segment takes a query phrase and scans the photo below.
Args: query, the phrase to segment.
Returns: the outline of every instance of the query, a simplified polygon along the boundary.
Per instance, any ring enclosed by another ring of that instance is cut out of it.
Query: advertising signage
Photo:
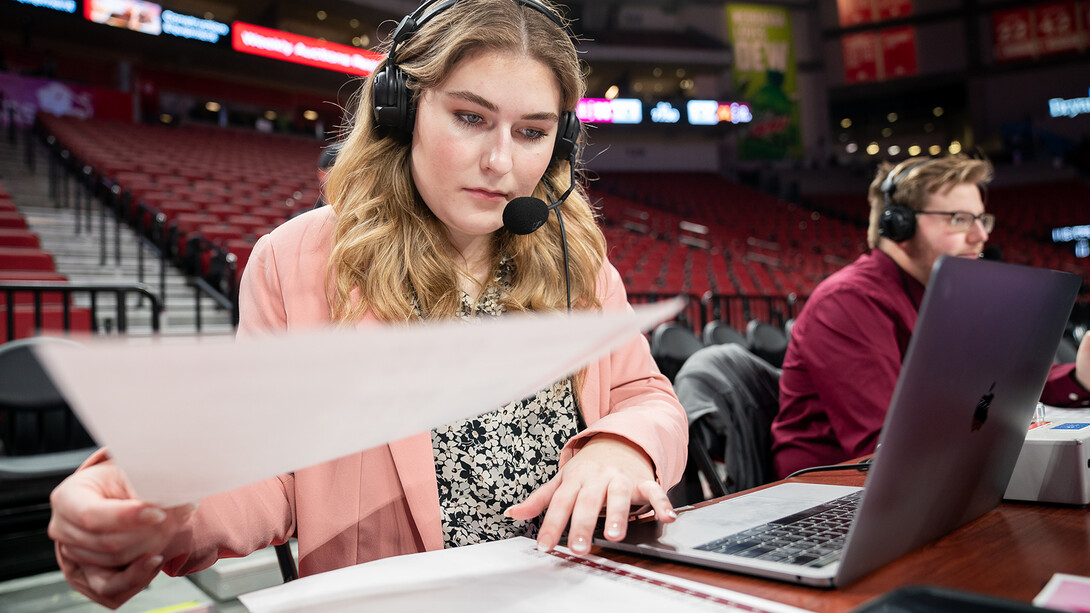
[[[232,32],[232,46],[237,51],[294,63],[363,76],[369,75],[384,56],[371,51],[319,40],[282,31],[234,21]]]
[[[790,12],[787,7],[730,3],[726,5],[726,19],[735,56],[732,72],[734,90],[750,103],[752,112],[750,128],[739,143],[739,157],[744,160],[779,160],[800,158],[802,151],[800,119],[798,104],[797,74]]]
[[[63,12],[71,14],[76,12],[77,8],[77,4],[76,0],[13,0],[21,4]]]
[[[84,6],[84,14],[87,19],[93,22],[153,35],[159,35],[162,30],[161,14],[162,10],[160,4],[138,0],[86,0]]]
[[[218,43],[222,37],[226,37],[230,32],[230,28],[228,24],[216,21],[178,13],[166,9],[161,16],[163,33],[183,38],[210,43]]]
[[[695,126],[710,126],[722,123],[732,124],[749,123],[753,117],[748,104],[736,102],[722,102],[714,100],[689,100],[684,102],[660,100],[645,104],[640,99],[607,99],[585,98],[580,100],[576,112],[580,120],[587,123],[638,124],[685,124]]]
[[[1052,229],[1052,239],[1054,243],[1058,243],[1075,242],[1075,256],[1081,258],[1090,257],[1090,225],[1081,225],[1079,226],[1060,227]]]

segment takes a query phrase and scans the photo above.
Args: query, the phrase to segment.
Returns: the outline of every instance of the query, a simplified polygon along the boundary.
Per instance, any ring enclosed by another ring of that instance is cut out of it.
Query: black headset
[[[916,229],[916,212],[908,206],[893,203],[893,196],[900,181],[912,170],[933,161],[928,159],[910,165],[899,172],[895,173],[891,172],[882,183],[880,188],[884,196],[885,207],[880,216],[878,223],[879,235],[890,239],[895,242],[902,242],[910,239],[914,236]]]
[[[432,18],[454,5],[461,0],[442,0],[423,4],[412,13],[401,20],[391,35],[392,41],[386,63],[381,71],[375,74],[373,82],[373,114],[376,125],[389,128],[395,135],[406,136],[412,135],[415,119],[415,111],[407,75],[397,66],[396,55],[397,46],[408,39]],[[563,111],[560,117],[552,154],[554,160],[568,160],[573,163],[582,126],[577,116],[572,111]],[[565,27],[559,16],[544,6],[532,0],[513,0],[518,4],[536,10],[566,32]]]

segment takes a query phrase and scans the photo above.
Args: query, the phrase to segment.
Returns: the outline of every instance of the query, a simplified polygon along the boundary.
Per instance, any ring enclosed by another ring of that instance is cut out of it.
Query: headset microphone
[[[543,225],[547,220],[549,208],[544,201],[533,197],[518,197],[509,202],[503,210],[503,225],[509,232],[519,235],[531,234]]]
[[[513,199],[505,207],[502,215],[504,227],[511,233],[519,235],[529,235],[545,224],[550,210],[555,211],[561,234],[565,274],[565,282],[567,301],[567,311],[571,313],[570,268],[569,264],[568,247],[563,220],[559,207],[566,199],[574,189],[575,185],[574,167],[575,163],[575,149],[569,155],[570,184],[566,191],[556,200],[548,205],[541,199],[524,196]]]
[[[529,235],[545,224],[550,210],[557,210],[558,220],[563,223],[557,207],[564,202],[574,187],[574,175],[572,176],[573,184],[555,201],[548,206],[543,200],[537,198],[524,196],[513,199],[505,207],[503,213],[503,225],[509,232],[519,235]]]

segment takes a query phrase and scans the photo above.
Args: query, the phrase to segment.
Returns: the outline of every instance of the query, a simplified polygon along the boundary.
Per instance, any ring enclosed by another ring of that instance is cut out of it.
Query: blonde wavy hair
[[[330,202],[337,216],[329,266],[332,320],[350,323],[369,310],[386,322],[403,322],[414,318],[413,295],[423,315],[430,319],[453,318],[461,301],[454,254],[445,229],[423,201],[411,177],[409,139],[375,126],[372,109],[374,75],[383,69],[388,57],[356,92],[353,116],[327,186]],[[574,111],[586,86],[571,36],[541,13],[511,0],[462,0],[434,17],[396,48],[396,63],[407,76],[414,106],[423,92],[439,86],[460,61],[480,52],[506,52],[526,55],[546,65],[556,77],[562,110]],[[546,225],[531,235],[518,236],[501,229],[493,234],[493,276],[504,254],[513,262],[512,288],[502,298],[507,311],[566,309],[564,266],[559,224],[552,215]],[[561,207],[569,246],[573,308],[600,308],[596,292],[597,277],[605,259],[605,240],[584,190],[579,184]],[[561,192],[568,184],[569,162],[554,160],[532,195],[547,200],[547,194],[557,195],[546,183]],[[556,12],[553,5],[540,1],[547,10]]]
[[[879,240],[879,220],[885,208],[885,194],[881,187],[889,175],[899,176],[891,198],[891,204],[906,206],[913,210],[922,210],[931,194],[962,183],[975,183],[983,189],[993,176],[993,167],[990,161],[968,157],[962,153],[938,158],[918,157],[909,158],[895,165],[889,162],[882,162],[869,188],[870,215],[867,239],[870,249],[877,247]]]

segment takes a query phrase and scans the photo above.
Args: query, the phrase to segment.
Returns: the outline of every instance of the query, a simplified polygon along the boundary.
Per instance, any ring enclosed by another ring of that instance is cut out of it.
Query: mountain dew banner
[[[733,81],[736,96],[749,103],[753,116],[746,135],[740,139],[739,154],[743,160],[777,160],[801,157],[801,146],[797,97],[797,84],[790,18],[787,8],[759,5],[729,4],[726,9],[729,30],[734,52]]]

